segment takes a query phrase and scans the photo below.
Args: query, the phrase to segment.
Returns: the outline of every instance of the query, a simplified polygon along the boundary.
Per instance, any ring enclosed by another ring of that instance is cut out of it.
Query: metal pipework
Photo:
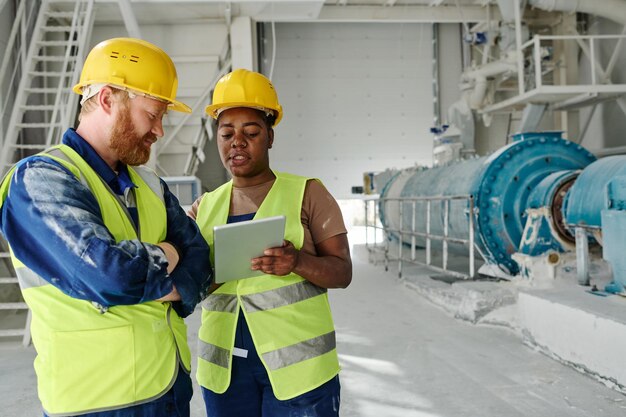
[[[473,196],[475,207],[475,229],[474,234],[476,245],[488,261],[510,275],[515,275],[520,268],[510,256],[518,250],[525,224],[529,198],[534,189],[548,176],[558,171],[574,171],[582,169],[596,159],[592,154],[580,146],[561,138],[561,132],[527,133],[514,135],[513,142],[489,156],[455,163],[445,166],[427,169],[410,169],[401,172],[387,182],[381,193],[380,213],[382,224],[393,230],[399,230],[398,202],[384,200],[393,198],[468,195]],[[451,201],[449,205],[449,227],[447,232],[450,237],[467,238],[469,231],[469,209],[467,201]],[[430,212],[431,233],[442,235],[445,211],[442,203],[433,203]],[[419,231],[424,231],[426,206],[418,203],[415,213]],[[403,215],[403,224],[411,224],[413,213],[405,208]],[[557,193],[560,187],[548,187],[544,184],[547,189]],[[389,237],[401,240],[400,236],[391,232]],[[424,247],[423,239],[418,239],[418,244]],[[408,245],[410,240],[401,239]]]

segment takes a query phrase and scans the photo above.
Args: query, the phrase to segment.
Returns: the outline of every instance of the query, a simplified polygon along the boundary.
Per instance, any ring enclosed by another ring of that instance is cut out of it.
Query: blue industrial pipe
[[[623,188],[622,184],[626,179],[626,155],[604,157],[590,165],[582,172],[569,192],[565,202],[566,222],[570,227],[581,226],[587,228],[601,228],[601,213],[603,209],[625,210],[620,193]]]
[[[392,230],[400,229],[399,203],[393,199],[401,198],[468,195],[474,199],[475,213],[475,243],[490,263],[497,265],[505,272],[514,276],[520,268],[510,256],[518,250],[526,219],[526,210],[531,202],[556,200],[553,194],[563,190],[563,174],[553,178],[561,185],[540,184],[545,178],[560,171],[572,171],[581,170],[594,161],[595,157],[583,147],[561,138],[561,132],[514,134],[512,143],[500,149],[490,156],[453,163],[446,166],[417,170],[413,169],[400,172],[385,185],[381,193],[380,213],[382,224]],[[450,205],[449,224],[449,237],[467,239],[469,234],[468,216],[469,206],[467,201],[451,201]],[[434,201],[431,208],[431,233],[442,235],[444,220],[443,201]],[[413,223],[412,203],[406,201],[403,205],[402,230],[410,230]],[[425,232],[425,202],[416,203],[416,231]],[[402,234],[402,241],[408,244],[411,240],[410,235]],[[543,188],[530,199],[531,194],[537,187]],[[391,232],[389,236],[398,239],[398,234]],[[418,244],[423,245],[423,239],[417,239]]]

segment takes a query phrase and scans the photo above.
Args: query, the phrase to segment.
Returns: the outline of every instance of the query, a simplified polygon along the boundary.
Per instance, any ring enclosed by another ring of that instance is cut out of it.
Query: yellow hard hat
[[[279,104],[277,94],[270,80],[260,73],[251,71],[244,69],[237,69],[222,77],[217,83],[214,90],[212,104],[207,106],[205,110],[207,114],[216,119],[220,110],[237,107],[247,107],[270,110],[274,113],[276,119],[273,126],[276,126],[280,121],[283,115],[282,106]]]
[[[116,38],[102,41],[92,49],[85,60],[79,83],[73,87],[73,91],[82,95],[84,87],[94,84],[105,84],[146,94],[146,95],[169,103],[172,110],[191,113],[190,107],[181,102],[175,100],[178,84],[176,69],[171,59],[164,51],[152,44],[143,40],[131,38]]]

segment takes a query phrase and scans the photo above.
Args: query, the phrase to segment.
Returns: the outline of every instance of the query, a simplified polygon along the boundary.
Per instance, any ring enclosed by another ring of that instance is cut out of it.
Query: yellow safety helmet
[[[207,114],[216,119],[220,111],[225,109],[237,107],[248,107],[269,110],[273,112],[276,118],[273,126],[276,126],[280,121],[283,115],[282,106],[279,104],[277,94],[270,80],[260,73],[251,71],[244,69],[237,69],[222,77],[217,83],[214,90],[212,104],[207,106],[205,110]]]
[[[164,51],[152,44],[143,40],[131,38],[116,38],[102,41],[92,49],[85,60],[79,83],[72,88],[78,94],[83,94],[83,88],[95,84],[105,84],[145,94],[147,96],[169,103],[172,110],[191,113],[191,108],[183,103],[175,100],[178,84],[177,72],[172,60]]]

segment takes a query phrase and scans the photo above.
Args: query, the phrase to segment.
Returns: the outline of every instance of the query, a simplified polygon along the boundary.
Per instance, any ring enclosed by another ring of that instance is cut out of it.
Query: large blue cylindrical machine
[[[580,175],[567,195],[564,204],[565,220],[568,227],[573,228],[581,228],[592,233],[594,237],[602,242],[603,250],[603,258],[608,261],[612,268],[614,282],[626,289],[626,244],[624,238],[626,231],[626,156],[620,155],[603,158],[588,166]]]
[[[601,212],[606,209],[621,210],[626,209],[622,204],[623,198],[621,194],[626,177],[626,156],[621,155],[603,158],[592,164],[583,171],[569,193],[565,202],[566,216],[567,223],[572,226],[577,225],[592,229],[601,227]]]
[[[475,209],[475,242],[489,263],[496,264],[505,272],[513,275],[518,272],[519,266],[510,256],[518,250],[526,222],[526,211],[534,204],[542,204],[547,201],[560,213],[564,194],[572,184],[578,171],[583,169],[595,160],[595,156],[582,147],[561,138],[561,132],[522,134],[513,136],[513,142],[489,156],[428,169],[401,171],[386,184],[381,193],[380,215],[382,223],[391,230],[407,229],[407,225],[415,225],[415,231],[424,232],[426,222],[425,215],[425,202],[401,203],[396,199],[403,198],[465,195],[473,197]],[[469,236],[469,204],[466,199],[449,202],[449,236],[465,239]],[[431,233],[441,235],[444,227],[444,202],[434,200],[431,204]],[[402,240],[408,244],[411,240],[410,235],[402,234]],[[568,231],[562,226],[560,232],[567,238]],[[392,232],[389,236],[398,239],[398,234]],[[414,221],[412,204],[416,204]]]

